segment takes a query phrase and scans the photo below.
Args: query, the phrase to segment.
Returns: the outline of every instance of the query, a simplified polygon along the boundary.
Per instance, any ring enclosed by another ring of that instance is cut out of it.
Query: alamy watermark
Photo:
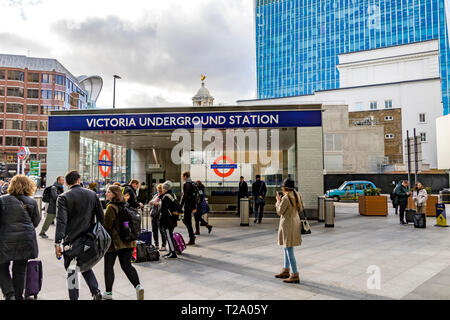
[[[380,290],[381,288],[381,270],[379,266],[375,265],[371,265],[367,268],[366,273],[371,275],[367,279],[366,285],[367,283],[367,289],[372,290]]]

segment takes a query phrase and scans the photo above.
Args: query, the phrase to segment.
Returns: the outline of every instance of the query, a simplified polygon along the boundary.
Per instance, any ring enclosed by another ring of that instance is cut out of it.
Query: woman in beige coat
[[[276,211],[280,217],[280,221],[278,233],[278,244],[284,246],[284,267],[280,274],[275,275],[276,278],[286,279],[283,281],[289,283],[299,283],[300,281],[294,251],[294,246],[300,246],[302,242],[301,233],[301,227],[299,213],[303,210],[301,196],[295,189],[295,185],[294,181],[288,178],[283,181],[282,189],[283,195],[277,194]],[[290,268],[292,268],[292,273],[290,273]]]

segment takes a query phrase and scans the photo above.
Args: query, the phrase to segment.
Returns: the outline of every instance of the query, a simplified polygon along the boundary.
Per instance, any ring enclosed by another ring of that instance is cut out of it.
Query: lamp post
[[[122,79],[121,77],[117,75],[113,75],[114,81],[113,97],[113,108],[115,108],[115,91],[116,83],[116,79]]]

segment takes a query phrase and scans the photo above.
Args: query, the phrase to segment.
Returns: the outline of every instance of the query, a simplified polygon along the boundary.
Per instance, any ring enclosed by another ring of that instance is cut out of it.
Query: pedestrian
[[[240,199],[249,197],[248,196],[248,185],[243,176],[240,177],[240,178],[238,194],[237,213],[238,217],[240,214]]]
[[[144,290],[141,286],[138,274],[135,268],[131,265],[131,261],[134,249],[136,246],[136,241],[128,242],[124,242],[120,236],[120,225],[121,221],[120,216],[120,210],[123,210],[124,206],[128,206],[123,196],[121,188],[118,186],[110,186],[106,192],[106,199],[110,201],[106,208],[105,217],[105,228],[111,236],[112,240],[112,244],[105,255],[104,260],[104,272],[106,292],[102,293],[102,298],[106,300],[113,300],[112,290],[115,276],[114,271],[114,267],[116,259],[118,256],[121,268],[135,289],[136,290],[137,300],[144,300]]]
[[[138,195],[137,200],[145,205],[146,204],[147,204],[149,196],[148,195],[148,190],[149,192],[147,185],[146,186],[145,182],[142,182],[141,186],[139,187],[139,191]]]
[[[58,196],[64,192],[64,176],[58,176],[54,184],[50,188],[50,198],[48,204],[46,207],[46,218],[39,234],[40,237],[44,239],[48,239],[48,236],[46,234],[50,226],[54,221],[56,217],[56,203]]]
[[[139,181],[135,179],[133,179],[128,183],[130,184],[124,184],[122,187],[122,191],[126,200],[132,209],[133,208],[138,209],[143,207],[143,204],[140,202],[138,202],[136,191],[139,187]]]
[[[31,197],[35,194],[36,187],[35,183],[30,179],[23,175],[17,175],[12,179],[8,189],[8,195],[0,196],[0,287],[6,300],[23,300],[27,261],[38,257],[38,244],[35,229],[38,225],[41,219],[41,214],[36,201]],[[10,267],[12,261],[12,279],[10,275]]]
[[[88,184],[88,189],[94,191],[96,194],[97,192],[97,184],[96,182],[92,182]]]
[[[162,243],[160,251],[166,251],[166,237],[165,233],[161,227],[160,224],[161,197],[164,192],[162,184],[157,184],[157,192],[149,203],[151,207],[151,211],[150,212],[152,228],[153,237],[155,244],[155,248],[159,248],[159,234],[160,232]]]
[[[408,222],[404,221],[405,211],[408,203],[408,199],[411,194],[408,190],[409,181],[405,180],[401,180],[395,189],[395,194],[398,199],[398,203],[400,212],[400,224],[403,225],[408,224],[406,223]]]
[[[255,200],[254,201],[254,210],[255,218],[254,223],[258,222],[260,224],[262,221],[265,203],[265,198],[267,191],[266,185],[264,181],[261,180],[261,176],[260,175],[256,175],[256,180],[252,185],[252,193]]]
[[[415,203],[416,207],[418,213],[426,214],[426,206],[427,202],[428,194],[426,190],[423,186],[421,182],[417,182],[414,189],[415,189],[413,193],[413,199]]]
[[[83,236],[92,230],[95,219],[103,225],[104,223],[104,214],[102,206],[98,197],[94,192],[80,186],[80,174],[76,171],[69,171],[64,178],[69,190],[60,195],[57,200],[57,220],[55,240],[55,253],[57,258],[63,257],[62,246],[66,249],[70,247],[76,239]],[[79,288],[71,283],[77,275],[76,259],[73,260],[64,255],[64,266],[67,271],[68,290],[70,300],[78,300],[79,296]],[[101,300],[102,298],[94,272],[91,269],[81,273],[89,288],[94,300]]]
[[[173,237],[173,231],[177,226],[178,216],[172,214],[174,206],[173,205],[176,198],[175,194],[172,191],[172,181],[167,181],[162,184],[164,194],[160,196],[161,200],[160,221],[160,225],[162,229],[166,236],[166,239],[169,246],[169,253],[163,256],[168,259],[176,259],[177,255],[175,249]]]
[[[183,189],[180,203],[184,213],[183,223],[184,223],[188,231],[189,237],[189,241],[186,245],[192,246],[195,245],[195,237],[192,224],[192,213],[196,214],[197,208],[198,198],[198,188],[196,184],[191,179],[189,170],[182,173]]]
[[[287,177],[283,182],[282,187],[282,195],[277,193],[275,206],[277,214],[281,217],[280,220],[278,234],[278,244],[284,247],[284,267],[280,274],[275,275],[276,278],[284,279],[284,282],[289,283],[299,283],[300,281],[294,250],[294,246],[300,246],[302,242],[301,233],[301,224],[299,214],[303,209],[301,196],[295,189],[295,182]]]
[[[206,196],[205,187],[199,179],[197,182],[196,180],[196,185],[198,189],[198,198],[197,209],[195,213],[194,214],[195,224],[196,230],[194,234],[196,235],[200,235],[200,226],[204,226],[208,229],[208,233],[211,233],[212,229],[212,227],[208,222],[203,219],[203,215],[209,213],[209,207],[207,202],[206,201]]]
[[[394,186],[392,191],[390,195],[390,198],[392,202],[393,208],[395,209],[395,213],[397,216],[399,207],[398,202],[398,198],[395,193],[395,192],[397,185],[394,180],[393,182],[392,180],[393,187]]]

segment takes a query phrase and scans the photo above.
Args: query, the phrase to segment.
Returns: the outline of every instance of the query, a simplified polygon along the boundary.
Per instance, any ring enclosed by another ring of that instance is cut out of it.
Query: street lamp
[[[115,91],[116,83],[116,79],[123,79],[118,75],[113,75],[114,81],[113,97],[113,108],[115,108]]]

